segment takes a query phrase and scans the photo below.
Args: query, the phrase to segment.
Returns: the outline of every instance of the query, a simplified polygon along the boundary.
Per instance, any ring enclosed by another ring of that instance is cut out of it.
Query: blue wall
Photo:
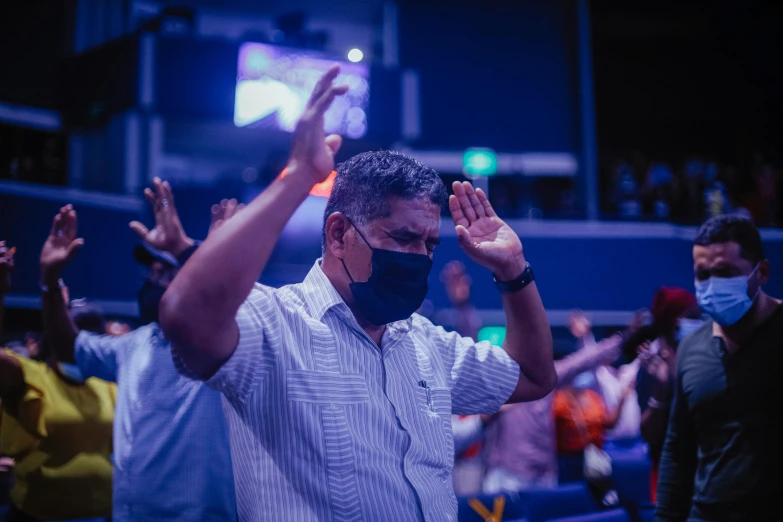
[[[595,223],[583,222],[511,222],[523,240],[526,256],[534,268],[545,306],[551,310],[583,309],[628,311],[649,305],[653,293],[660,285],[678,285],[692,290],[691,238],[696,230],[662,224]],[[101,300],[133,300],[142,278],[142,269],[133,261],[132,250],[137,241],[127,222],[141,217],[148,224],[152,223],[145,204],[131,197],[75,204],[79,217],[79,235],[87,240],[74,265],[64,274],[75,298],[83,296]],[[36,296],[38,292],[38,256],[53,217],[64,201],[0,194],[0,237],[18,248],[13,293]],[[321,226],[324,198],[309,198],[290,221],[261,280],[274,286],[300,281],[320,254]],[[499,309],[501,304],[490,273],[467,259],[457,244],[451,223],[444,220],[441,230],[443,242],[436,252],[429,297],[438,309],[449,305],[438,275],[443,265],[454,258],[463,260],[474,282],[474,300],[478,308]],[[177,201],[184,225],[193,237],[202,238],[207,232],[209,203],[222,196],[215,193],[202,197],[180,191]],[[772,265],[772,277],[767,290],[774,295],[783,297],[783,279],[777,272],[783,265],[783,231],[763,231],[767,253]],[[60,190],[60,198],[69,194]]]

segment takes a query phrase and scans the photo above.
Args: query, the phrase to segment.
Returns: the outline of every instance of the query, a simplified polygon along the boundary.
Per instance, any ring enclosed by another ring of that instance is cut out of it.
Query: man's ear
[[[770,262],[766,259],[759,263],[758,272],[759,283],[761,286],[765,285],[769,281],[770,271]]]
[[[347,232],[351,227],[349,220],[340,212],[335,212],[328,217],[325,226],[326,246],[326,250],[339,259],[343,259],[345,254],[345,236]]]

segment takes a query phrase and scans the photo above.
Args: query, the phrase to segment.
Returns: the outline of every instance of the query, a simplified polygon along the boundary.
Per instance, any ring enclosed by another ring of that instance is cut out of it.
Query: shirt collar
[[[353,314],[339,293],[323,271],[321,266],[322,258],[318,258],[303,281],[303,290],[304,298],[308,305],[312,316],[320,321],[328,310],[333,309],[345,317],[355,321]],[[412,328],[413,317],[395,322],[386,325],[390,332],[394,334],[407,332]]]
[[[326,312],[335,307],[339,307],[350,314],[350,310],[334,286],[325,274],[321,268],[322,258],[318,258],[304,280],[302,285],[304,298],[308,305],[311,313],[314,318],[321,320]]]

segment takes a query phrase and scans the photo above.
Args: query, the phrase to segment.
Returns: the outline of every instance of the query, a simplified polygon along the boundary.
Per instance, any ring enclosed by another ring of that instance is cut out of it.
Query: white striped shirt
[[[303,283],[275,290],[257,284],[236,315],[241,338],[234,354],[207,384],[223,393],[229,427],[240,521],[284,520],[289,521],[456,521],[457,507],[451,476],[454,454],[450,414],[493,413],[503,405],[518,384],[519,368],[503,349],[448,333],[419,315],[388,325],[379,348],[359,326],[351,312],[316,262]]]

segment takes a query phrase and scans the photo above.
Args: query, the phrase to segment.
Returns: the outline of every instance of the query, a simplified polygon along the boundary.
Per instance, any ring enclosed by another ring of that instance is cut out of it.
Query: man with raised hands
[[[160,304],[162,330],[171,340],[182,371],[201,378],[226,397],[240,521],[283,520],[456,520],[457,508],[451,474],[454,459],[451,414],[494,413],[504,404],[546,397],[556,383],[549,324],[520,241],[515,232],[496,215],[485,194],[468,183],[455,183],[451,198],[436,171],[400,153],[387,151],[362,153],[339,165],[324,216],[323,253],[302,283],[277,289],[256,284],[287,221],[315,186],[332,172],[341,137],[324,133],[324,113],[347,88],[333,84],[340,71],[334,66],[319,80],[297,126],[287,170],[237,216],[210,236],[175,277]],[[507,336],[503,348],[448,333],[415,313],[425,297],[434,250],[438,243],[441,207],[448,201],[461,247],[474,261],[493,271],[507,317]]]
[[[54,220],[50,235],[41,253],[43,313],[47,336],[61,360],[76,364],[84,377],[95,377],[118,383],[113,432],[113,497],[112,518],[115,522],[180,520],[221,522],[236,519],[236,502],[227,430],[219,394],[202,383],[182,376],[175,368],[169,343],[157,323],[157,301],[163,293],[154,288],[163,288],[198,246],[185,233],[177,214],[169,184],[155,178],[153,190],[147,189],[144,194],[154,210],[156,225],[150,231],[137,221],[130,224],[144,242],[146,255],[136,254],[143,263],[145,255],[151,258],[149,274],[139,297],[144,326],[122,336],[99,335],[78,329],[69,316],[65,301],[60,290],[62,270],[73,260],[84,241],[77,235],[77,214],[71,205],[64,206]],[[237,208],[234,201],[213,214],[213,227],[218,226]]]

